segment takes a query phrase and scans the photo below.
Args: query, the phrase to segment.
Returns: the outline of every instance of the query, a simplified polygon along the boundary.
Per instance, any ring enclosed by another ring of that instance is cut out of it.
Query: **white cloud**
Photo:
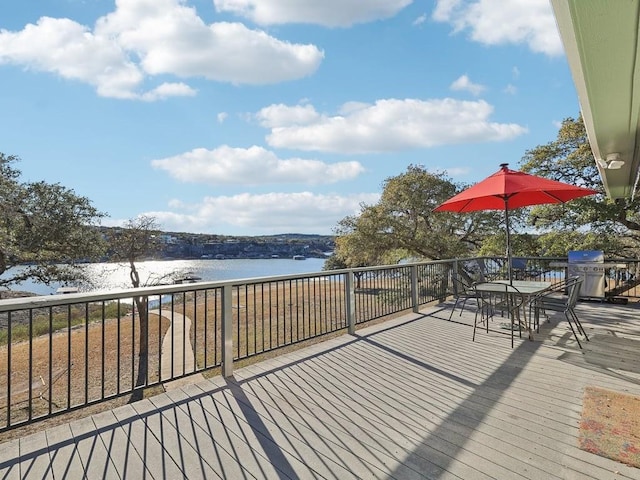
[[[84,82],[95,87],[99,95],[113,98],[155,100],[172,96],[191,96],[196,92],[183,83],[168,82],[156,87],[147,88],[145,84],[158,75],[172,75],[183,78],[202,77],[211,80],[241,84],[269,84],[305,77],[315,72],[323,58],[323,52],[313,45],[294,44],[280,40],[260,30],[252,30],[239,23],[214,23],[207,26],[194,9],[183,5],[183,0],[117,0],[115,11],[98,19],[93,30],[72,20],[44,17],[16,32],[0,30],[0,62],[24,66],[39,71],[54,73],[64,78]]]
[[[266,25],[293,23],[301,23],[316,24],[331,27],[347,27],[357,23],[363,23],[392,17],[405,7],[411,4],[413,0],[312,0],[214,0],[214,5],[219,12],[229,12],[249,19],[257,24]]]
[[[297,105],[292,107],[282,104],[274,104],[260,110],[256,115],[256,117],[262,126],[268,128],[276,128],[284,126],[297,125],[308,125],[313,124],[320,119],[320,115],[317,113],[312,105]]]
[[[165,170],[173,177],[181,181],[195,183],[246,185],[281,183],[325,184],[352,179],[364,172],[364,167],[358,162],[327,163],[315,160],[297,158],[279,159],[276,154],[261,147],[255,146],[246,149],[222,146],[213,150],[200,148],[169,158],[154,160],[151,163],[154,168]]]
[[[472,40],[487,45],[526,44],[532,51],[546,54],[550,56],[563,55],[563,48],[549,0],[437,0],[437,4],[432,16],[434,20],[451,24],[455,32],[468,31]]]
[[[427,15],[423,14],[419,16],[412,22],[413,27],[414,26],[418,26],[421,25],[426,22],[427,18],[428,18]]]
[[[93,35],[87,28],[71,20],[43,17],[35,24],[29,24],[21,32],[11,32],[0,29],[0,63],[11,63],[23,65],[35,70],[53,72],[64,78],[85,82],[95,86],[101,96],[120,98],[133,98],[137,95],[133,91],[143,80],[144,76],[141,70],[129,58],[126,52],[115,42],[110,39]]]
[[[435,100],[395,99],[378,100],[375,104],[354,109],[342,109],[348,113],[332,116],[320,114],[308,104],[304,108],[303,121],[299,121],[301,110],[299,106],[287,107],[283,105],[272,106],[261,110],[257,115],[262,125],[271,128],[271,133],[267,135],[267,142],[271,147],[296,149],[308,151],[323,151],[353,154],[401,151],[450,144],[472,143],[510,140],[527,132],[526,128],[517,124],[498,123],[488,121],[494,107],[484,101],[462,101],[447,98]]]
[[[141,99],[147,101],[154,101],[174,96],[195,96],[198,92],[184,83],[164,83],[152,90],[141,95]]]
[[[482,85],[473,83],[467,75],[462,75],[451,84],[450,89],[456,91],[467,91],[476,96],[477,96],[485,90],[485,87]]]
[[[224,123],[228,116],[228,113],[226,112],[221,112],[217,114],[217,119],[219,123]]]
[[[200,203],[188,205],[178,201],[171,203],[169,211],[157,211],[144,213],[155,217],[164,230],[173,231],[188,231],[196,233],[213,231],[228,234],[256,235],[289,232],[323,234],[331,234],[338,221],[348,215],[353,215],[359,212],[361,203],[375,204],[381,196],[377,193],[364,193],[345,196],[337,195],[320,195],[308,192],[297,193],[271,193],[260,195],[253,195],[245,193],[232,196],[206,197]]]
[[[505,87],[504,92],[510,95],[515,95],[517,92],[517,87],[511,84],[509,84]]]

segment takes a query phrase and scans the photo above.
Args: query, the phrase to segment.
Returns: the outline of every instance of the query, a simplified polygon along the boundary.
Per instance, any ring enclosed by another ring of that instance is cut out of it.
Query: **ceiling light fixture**
[[[597,159],[598,165],[602,168],[611,170],[616,169],[620,169],[626,163],[620,159],[620,153],[611,153],[606,155],[606,160],[601,159]]]

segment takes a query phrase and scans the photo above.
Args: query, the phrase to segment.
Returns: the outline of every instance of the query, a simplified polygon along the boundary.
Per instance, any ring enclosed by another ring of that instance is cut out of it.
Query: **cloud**
[[[353,161],[349,162],[329,163],[301,158],[281,159],[274,153],[256,145],[247,149],[222,146],[213,150],[200,148],[169,158],[154,160],[150,163],[155,168],[167,171],[171,176],[183,182],[204,183],[215,185],[227,184],[238,185],[253,185],[279,183],[326,184],[353,179],[364,172],[364,167],[358,162]]]
[[[511,84],[509,84],[504,88],[504,92],[510,95],[514,95],[516,94],[518,90],[517,87]]]
[[[141,95],[140,99],[147,101],[154,101],[174,96],[195,96],[198,92],[184,83],[164,83],[159,86]]]
[[[464,31],[468,32],[472,40],[487,45],[526,44],[532,51],[552,56],[559,56],[563,54],[563,48],[549,0],[437,0],[437,4],[432,15],[433,20],[450,24],[456,33]]]
[[[228,113],[226,112],[221,112],[217,114],[217,121],[220,123],[224,123],[224,122],[228,117]]]
[[[331,234],[333,229],[343,217],[359,213],[361,203],[375,204],[381,196],[377,193],[363,193],[344,196],[335,194],[321,195],[308,192],[297,193],[271,193],[259,195],[244,193],[232,196],[207,197],[197,204],[185,204],[179,201],[172,202],[169,210],[148,212],[144,213],[155,217],[165,231],[186,231],[197,233],[216,231],[225,234],[261,235],[287,232],[325,234]]]
[[[427,15],[423,14],[419,16],[412,22],[413,27],[414,26],[418,26],[421,25],[426,22],[427,18],[428,19]]]
[[[261,25],[270,25],[290,23],[298,23],[315,24],[330,27],[347,27],[357,23],[363,23],[392,17],[405,7],[411,4],[413,0],[321,0],[219,0],[214,0],[215,8],[221,12],[229,12],[241,16]]]
[[[272,131],[266,138],[269,145],[275,148],[281,148],[354,154],[392,152],[454,144],[505,141],[510,140],[527,132],[526,128],[517,124],[496,123],[488,120],[494,108],[485,101],[462,101],[446,98],[430,100],[404,99],[382,99],[372,105],[358,104],[358,108],[342,108],[344,113],[332,116],[318,113],[311,105],[288,107],[284,105],[272,105],[261,110],[255,115],[261,124]]]
[[[120,98],[135,98],[134,89],[142,83],[144,76],[140,69],[129,58],[126,52],[115,42],[109,39],[93,35],[87,28],[71,20],[41,17],[36,24],[29,24],[21,32],[11,32],[0,29],[0,63],[12,63],[26,66],[34,70],[45,71],[55,73],[64,78],[81,81],[95,86],[100,96]]]
[[[80,81],[94,86],[99,95],[105,97],[151,101],[172,96],[192,96],[196,91],[185,84],[168,82],[155,87],[146,87],[155,75],[172,75],[182,78],[202,77],[210,80],[240,84],[271,84],[305,77],[315,72],[325,54],[313,45],[294,44],[280,40],[260,30],[252,30],[241,24],[224,22],[205,24],[194,9],[183,5],[182,0],[117,0],[115,11],[98,19],[93,29],[69,19],[44,17],[16,32],[0,30],[0,63],[20,65],[38,71],[53,73],[63,78]]]
[[[485,90],[485,87],[482,85],[473,83],[467,75],[462,75],[451,84],[450,89],[456,91],[467,91],[476,96],[477,96]]]
[[[276,128],[291,125],[310,125],[315,123],[321,118],[312,105],[297,105],[292,107],[282,104],[274,104],[260,110],[255,116],[262,126],[268,128]]]

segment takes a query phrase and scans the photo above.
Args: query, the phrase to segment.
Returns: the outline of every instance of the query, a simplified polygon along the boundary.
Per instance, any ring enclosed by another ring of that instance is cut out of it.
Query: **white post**
[[[223,289],[222,308],[222,359],[222,373],[223,377],[231,377],[233,373],[233,314],[232,303],[233,299],[232,290],[232,285],[224,285]]]
[[[354,274],[352,270],[350,270],[346,275],[345,289],[346,301],[346,311],[348,327],[348,333],[352,335],[355,333],[355,289]]]
[[[411,293],[413,312],[415,313],[419,313],[418,294],[418,278],[417,265],[413,265],[411,268]]]

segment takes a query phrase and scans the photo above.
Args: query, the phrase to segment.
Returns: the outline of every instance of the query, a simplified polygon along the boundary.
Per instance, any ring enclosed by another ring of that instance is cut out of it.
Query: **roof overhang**
[[[557,23],[579,99],[583,118],[590,144],[608,196],[615,199],[634,197],[640,164],[639,145],[640,83],[639,33],[640,11],[640,0],[551,0]],[[606,168],[606,159],[617,153],[623,164],[617,169]]]

